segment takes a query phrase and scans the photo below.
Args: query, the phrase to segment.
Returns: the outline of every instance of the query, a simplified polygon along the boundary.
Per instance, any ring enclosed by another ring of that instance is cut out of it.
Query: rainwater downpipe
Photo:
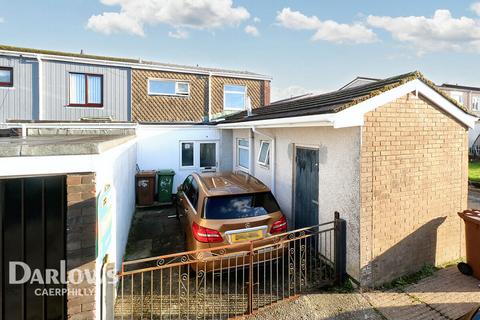
[[[43,69],[43,64],[41,55],[36,55],[36,57],[38,64],[38,120],[43,120]]]
[[[271,191],[275,196],[276,172],[275,168],[276,162],[276,154],[275,150],[276,140],[274,136],[269,135],[264,132],[259,131],[254,127],[252,127],[252,131],[257,134],[262,135],[270,139],[271,141],[271,146],[270,150],[271,160],[270,166],[271,170]]]

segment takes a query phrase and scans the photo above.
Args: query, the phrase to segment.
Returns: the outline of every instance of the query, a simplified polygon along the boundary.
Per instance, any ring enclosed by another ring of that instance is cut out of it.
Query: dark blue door
[[[318,172],[319,152],[317,149],[313,149],[297,147],[295,151],[295,178],[294,201],[294,206],[295,228],[302,228],[318,224],[319,219],[318,204],[319,182],[319,170]]]

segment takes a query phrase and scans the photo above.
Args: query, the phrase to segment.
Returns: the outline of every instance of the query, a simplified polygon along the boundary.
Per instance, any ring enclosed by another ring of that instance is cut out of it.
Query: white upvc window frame
[[[190,97],[191,87],[190,81],[186,80],[167,79],[161,78],[148,78],[147,81],[147,92],[149,96],[163,96],[184,97]],[[175,85],[175,93],[162,93],[152,92],[150,89],[150,83],[151,81],[164,82],[173,82]],[[179,85],[181,84],[187,84],[188,86],[188,91],[185,93],[180,92],[179,89]]]
[[[480,96],[472,96],[471,109],[473,111],[480,111]],[[477,101],[474,101],[475,100]]]
[[[237,84],[224,84],[223,89],[223,110],[226,111],[242,111],[246,109],[247,105],[248,90],[248,86],[247,85]],[[240,94],[239,92],[226,90],[226,86],[227,88],[229,86],[234,86],[243,87],[245,88],[244,95],[244,106],[241,108],[230,108],[226,106],[226,94]]]
[[[217,171],[219,167],[220,158],[219,157],[219,140],[180,140],[179,143],[179,168],[182,170],[200,170]],[[200,167],[200,159],[201,155],[200,154],[201,150],[200,145],[203,144],[215,144],[215,166],[209,167]],[[183,166],[182,164],[183,160],[182,155],[182,144],[189,143],[193,144],[193,166]]]
[[[260,143],[260,147],[258,152],[257,163],[263,166],[268,167],[269,167],[270,163],[270,159],[271,141],[269,140],[261,140]],[[261,160],[262,148],[266,145],[268,145],[267,148],[265,159]]]
[[[461,91],[451,91],[450,93],[450,97],[459,103],[463,105],[465,104],[464,93]]]
[[[195,141],[180,141],[179,146],[180,146],[179,151],[180,166],[178,166],[182,169],[194,169],[195,167],[195,159],[196,149],[196,145]],[[193,162],[191,166],[184,166],[183,163],[183,152],[182,154],[183,148],[183,144],[192,144],[193,146]]]
[[[246,172],[250,172],[250,148],[251,147],[249,138],[241,138],[241,137],[236,139],[236,168]],[[248,165],[249,167],[245,167],[240,164],[240,149],[245,150],[247,151],[248,155]],[[249,147],[240,145],[240,141],[243,140],[244,140],[248,142],[248,146]]]

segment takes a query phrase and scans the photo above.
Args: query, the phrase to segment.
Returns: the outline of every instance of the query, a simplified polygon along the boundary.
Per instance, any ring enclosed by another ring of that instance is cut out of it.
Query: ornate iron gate
[[[119,277],[115,307],[115,319],[225,319],[248,314],[277,302],[294,297],[301,293],[311,291],[343,281],[345,276],[345,223],[336,212],[334,221],[296,230],[272,237],[268,244],[253,241],[247,244],[234,244],[217,248],[193,251],[124,262]]]

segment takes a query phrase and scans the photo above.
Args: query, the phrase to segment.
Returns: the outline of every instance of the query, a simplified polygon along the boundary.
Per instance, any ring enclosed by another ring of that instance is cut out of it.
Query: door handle
[[[318,201],[314,200],[312,200],[312,204],[313,203],[318,206],[319,205]]]

